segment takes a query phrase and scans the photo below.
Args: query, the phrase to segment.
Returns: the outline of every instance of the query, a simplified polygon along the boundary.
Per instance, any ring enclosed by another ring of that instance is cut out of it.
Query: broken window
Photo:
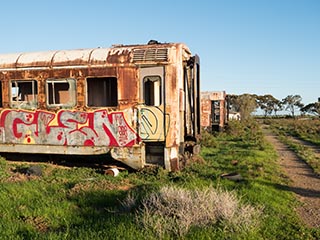
[[[92,107],[116,107],[118,104],[117,78],[113,77],[101,77],[97,78],[87,78],[87,106]]]
[[[59,106],[60,107],[72,107],[76,105],[76,81],[77,80],[68,78],[66,79],[51,79],[47,80],[46,84],[47,100],[47,105],[53,107]]]
[[[212,105],[212,119],[213,123],[219,123],[220,121],[220,102],[219,100],[217,101],[211,101]]]
[[[38,104],[37,98],[38,90],[37,81],[33,80],[11,80],[11,93],[10,91],[11,97],[11,107],[16,108],[29,109],[33,109],[37,108],[37,102]]]
[[[149,106],[160,106],[161,104],[161,80],[160,76],[147,76],[143,78],[144,86],[144,96],[145,104]]]

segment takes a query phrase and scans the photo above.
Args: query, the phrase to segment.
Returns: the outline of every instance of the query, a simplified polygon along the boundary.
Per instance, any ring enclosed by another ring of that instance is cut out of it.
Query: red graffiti
[[[35,111],[17,110],[11,110],[7,109],[1,112],[0,119],[0,141],[7,143],[34,144],[56,145],[73,146],[132,146],[141,140],[128,122],[132,122],[132,119],[126,120],[123,112],[115,112],[109,113],[104,109],[97,110],[93,112],[82,112],[78,111],[62,110],[57,113],[39,110]]]

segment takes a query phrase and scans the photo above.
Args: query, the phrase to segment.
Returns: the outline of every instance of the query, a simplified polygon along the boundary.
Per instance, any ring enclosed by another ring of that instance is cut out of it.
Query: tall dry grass
[[[234,192],[230,192],[224,191],[210,187],[202,190],[189,190],[176,187],[167,186],[161,188],[158,192],[154,193],[142,200],[141,207],[137,213],[137,220],[145,228],[154,232],[160,238],[164,238],[164,236],[171,236],[180,237],[186,235],[192,227],[203,227],[210,226],[214,227],[216,223],[222,224],[227,231],[246,231],[258,225],[258,220],[261,215],[262,210],[249,205],[241,203],[239,199]],[[124,205],[129,204],[133,205],[135,204],[130,194],[128,200],[124,200]]]

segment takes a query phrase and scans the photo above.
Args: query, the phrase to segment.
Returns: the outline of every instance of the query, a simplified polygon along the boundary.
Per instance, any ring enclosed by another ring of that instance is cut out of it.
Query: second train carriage
[[[210,132],[219,131],[223,131],[228,122],[229,108],[229,101],[225,91],[213,91],[209,92],[201,92],[201,127]]]
[[[121,45],[104,48],[9,54],[0,54],[0,101],[0,152],[90,155],[110,153],[112,157],[135,169],[141,169],[148,165],[159,165],[169,170],[181,169],[181,163],[192,154],[199,153],[198,138],[200,134],[200,67],[198,55],[193,56],[187,46],[181,43],[160,43],[152,41],[151,44],[139,45]]]

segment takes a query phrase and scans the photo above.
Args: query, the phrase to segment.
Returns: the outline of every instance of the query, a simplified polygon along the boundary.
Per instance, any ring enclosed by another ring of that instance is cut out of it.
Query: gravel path
[[[280,165],[287,176],[290,180],[289,186],[287,186],[289,191],[291,191],[295,193],[298,199],[302,204],[297,210],[298,214],[308,227],[316,228],[320,228],[320,179],[307,164],[296,155],[293,151],[289,149],[286,145],[279,141],[275,134],[268,130],[269,129],[264,129],[265,136],[268,141],[273,144],[279,155],[280,159]]]

